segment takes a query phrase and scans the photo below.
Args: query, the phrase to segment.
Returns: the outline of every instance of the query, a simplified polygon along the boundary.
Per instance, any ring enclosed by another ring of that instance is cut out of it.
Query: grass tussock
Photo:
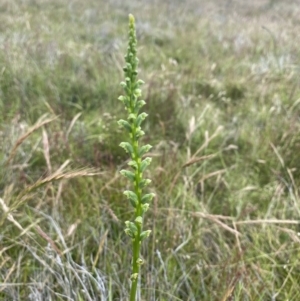
[[[153,233],[142,246],[141,253],[145,262],[140,283],[140,300],[228,301],[233,300],[299,300],[300,185],[299,156],[300,137],[299,32],[299,8],[296,1],[215,1],[138,1],[122,2],[114,0],[104,1],[21,1],[1,1],[0,48],[0,223],[1,227],[0,270],[0,300],[128,300],[128,292],[131,262],[131,242],[124,232],[124,222],[134,214],[122,192],[129,188],[128,182],[118,172],[127,165],[127,158],[118,143],[127,139],[117,122],[123,115],[123,107],[118,98],[122,91],[118,84],[122,79],[127,42],[127,19],[129,12],[136,16],[140,75],[146,83],[142,89],[149,117],[145,120],[143,143],[153,145],[151,152],[152,163],[144,176],[153,180],[149,191],[156,194],[143,225]]]

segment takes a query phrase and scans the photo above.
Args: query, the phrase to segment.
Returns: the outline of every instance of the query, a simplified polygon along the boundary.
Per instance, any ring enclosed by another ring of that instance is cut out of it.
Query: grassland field
[[[127,44],[128,13],[132,13],[136,19],[140,76],[145,82],[142,93],[147,105],[143,108],[149,115],[144,124],[144,142],[154,145],[150,155],[153,161],[146,175],[153,180],[148,190],[156,194],[146,219],[146,227],[153,231],[141,248],[145,261],[140,282],[139,301],[289,301],[300,301],[300,80],[300,2],[295,0],[212,1],[196,0],[133,0],[129,1],[109,0],[0,0],[0,219],[0,300],[54,301],[58,300],[95,301],[128,300],[131,243],[124,231],[124,221],[130,219],[133,211],[122,192],[130,185],[118,172],[126,165],[127,155],[119,145],[126,135],[116,122],[127,114],[117,96],[122,94],[123,67]]]

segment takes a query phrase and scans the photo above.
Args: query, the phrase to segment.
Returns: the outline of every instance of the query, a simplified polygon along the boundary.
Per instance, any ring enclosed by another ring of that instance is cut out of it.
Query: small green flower
[[[136,224],[140,226],[142,225],[143,221],[143,220],[142,216],[138,216],[137,218],[136,216],[135,223]]]
[[[140,257],[137,261],[138,266],[139,265],[142,265],[144,262]]]
[[[143,231],[140,235],[140,241],[141,241],[150,236],[151,232],[151,230],[145,230],[147,231]]]

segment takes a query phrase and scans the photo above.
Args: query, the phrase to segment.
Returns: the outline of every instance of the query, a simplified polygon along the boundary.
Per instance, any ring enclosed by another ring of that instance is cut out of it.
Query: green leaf
[[[144,204],[146,205],[148,203],[154,198],[155,194],[153,193],[148,193],[150,194],[146,194],[142,197],[141,201],[143,205]]]
[[[135,180],[135,174],[133,172],[126,170],[121,170],[120,173],[131,181],[134,182]]]
[[[141,167],[140,168],[141,172],[144,172],[147,167],[148,166],[149,166],[152,160],[150,157],[146,157],[141,163]]]
[[[140,148],[138,153],[140,157],[141,157],[151,149],[152,147],[152,146],[148,144],[146,145],[145,145]]]
[[[130,201],[133,207],[136,208],[136,207],[138,203],[138,199],[137,195],[134,192],[127,190],[125,192],[124,190],[124,195],[126,195],[126,196]]]

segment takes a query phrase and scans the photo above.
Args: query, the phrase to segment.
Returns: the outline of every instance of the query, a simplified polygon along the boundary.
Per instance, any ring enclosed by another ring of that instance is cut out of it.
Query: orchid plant
[[[141,96],[141,86],[144,82],[137,78],[138,72],[137,44],[135,24],[135,20],[133,15],[129,15],[129,40],[127,52],[125,59],[126,64],[123,69],[125,74],[125,81],[120,83],[126,93],[118,98],[123,103],[128,114],[127,120],[122,119],[117,122],[129,133],[129,142],[123,142],[119,145],[129,154],[130,158],[128,164],[129,168],[121,170],[121,174],[127,178],[132,184],[132,190],[126,190],[124,193],[130,202],[134,209],[134,216],[132,221],[125,221],[125,233],[132,239],[132,269],[131,278],[130,301],[135,301],[136,299],[138,281],[140,274],[140,268],[143,262],[140,256],[141,242],[150,235],[151,230],[143,230],[143,223],[144,215],[149,207],[149,203],[154,197],[154,193],[144,193],[144,188],[152,181],[143,177],[144,172],[151,162],[151,158],[144,155],[151,149],[151,145],[140,145],[139,142],[144,133],[140,126],[147,116],[145,112],[140,113],[140,109],[145,105],[145,101],[139,99]]]

